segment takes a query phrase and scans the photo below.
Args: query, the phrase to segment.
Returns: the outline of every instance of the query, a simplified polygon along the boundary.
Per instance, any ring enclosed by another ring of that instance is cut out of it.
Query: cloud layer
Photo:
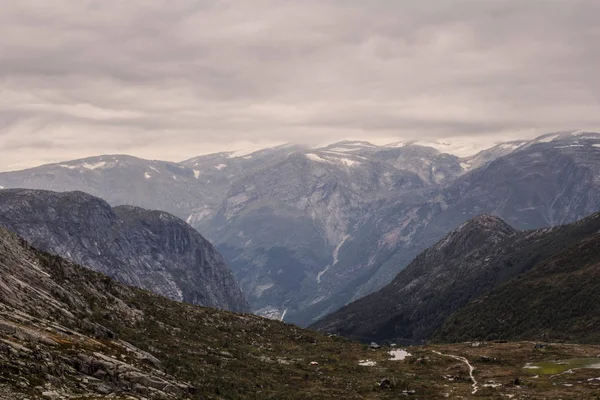
[[[531,135],[566,129],[600,129],[600,81],[597,70],[600,63],[600,2],[593,0],[402,1],[316,0],[236,0],[118,0],[4,0],[0,18],[0,170],[19,168],[46,162],[104,153],[128,153],[145,157],[178,160],[208,152],[240,147],[288,142],[329,142],[353,137],[381,142],[420,137]]]

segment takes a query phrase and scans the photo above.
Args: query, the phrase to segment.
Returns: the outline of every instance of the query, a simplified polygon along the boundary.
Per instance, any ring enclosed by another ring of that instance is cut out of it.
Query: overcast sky
[[[0,170],[21,168],[48,162],[106,153],[126,153],[148,158],[179,160],[214,151],[291,142],[320,143],[352,138],[382,143],[420,137],[447,137],[471,135],[479,139],[527,136],[568,129],[600,130],[600,1],[596,0],[409,0],[237,0],[0,0]]]

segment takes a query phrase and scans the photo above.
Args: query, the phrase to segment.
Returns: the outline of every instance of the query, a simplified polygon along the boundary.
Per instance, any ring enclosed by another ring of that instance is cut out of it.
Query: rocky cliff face
[[[37,248],[59,255],[128,284],[143,288],[179,301],[237,311],[247,311],[248,307],[240,288],[222,257],[209,242],[183,221],[165,212],[151,211],[129,206],[111,208],[105,201],[81,192],[58,193],[45,191],[16,189],[0,191],[0,225],[16,232]]]
[[[379,291],[354,302],[314,324],[313,328],[366,340],[399,340],[419,342],[430,338],[454,312],[463,315],[460,310],[472,300],[530,270],[540,263],[597,234],[600,227],[600,213],[566,226],[528,231],[517,231],[498,218],[487,215],[478,216],[464,224],[433,246],[422,253],[388,285]],[[574,257],[572,263],[585,263],[587,256],[582,253],[581,258]],[[488,320],[494,320],[494,310],[486,308],[490,315]],[[459,323],[467,326],[478,323],[466,320]],[[451,323],[446,332],[447,337],[451,337]],[[461,338],[466,338],[469,334],[463,329]],[[490,322],[489,332],[494,332]]]
[[[81,274],[82,269],[56,257],[41,253],[31,248],[17,236],[0,227],[0,366],[0,398],[13,399],[43,398],[56,400],[84,396],[129,395],[136,399],[157,396],[166,399],[187,398],[195,393],[196,388],[164,372],[164,366],[157,358],[125,341],[117,339],[115,332],[98,323],[95,313],[103,314],[106,320],[120,321],[125,325],[133,326],[142,316],[141,312],[122,301],[136,293],[129,288],[113,284],[108,278],[91,272]]]

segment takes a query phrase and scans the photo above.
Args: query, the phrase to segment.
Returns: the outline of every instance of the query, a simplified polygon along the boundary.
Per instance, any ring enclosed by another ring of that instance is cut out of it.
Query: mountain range
[[[180,163],[141,160],[125,156],[104,156],[44,166],[28,170],[0,174],[0,186],[57,190],[82,190],[106,199],[113,206],[127,204],[168,211],[185,220],[214,243],[234,272],[254,312],[305,326],[357,299],[384,287],[420,253],[470,218],[484,212],[500,217],[516,229],[533,229],[572,222],[600,209],[596,199],[600,198],[600,134],[588,132],[568,132],[545,135],[533,140],[502,143],[473,155],[443,153],[449,145],[414,142],[377,146],[364,142],[342,142],[320,148],[287,145],[251,153],[230,152],[197,157]]]

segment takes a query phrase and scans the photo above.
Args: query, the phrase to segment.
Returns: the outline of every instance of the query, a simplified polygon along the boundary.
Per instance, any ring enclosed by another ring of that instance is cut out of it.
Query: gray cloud
[[[39,163],[103,153],[129,153],[143,157],[179,160],[199,154],[238,147],[295,141],[318,142],[357,138],[382,142],[421,137],[532,135],[564,129],[600,129],[600,80],[596,79],[600,56],[599,2],[595,0],[402,1],[312,0],[293,2],[278,0],[170,0],[141,1],[4,0],[0,17],[0,147],[2,154],[0,169],[22,168]]]

